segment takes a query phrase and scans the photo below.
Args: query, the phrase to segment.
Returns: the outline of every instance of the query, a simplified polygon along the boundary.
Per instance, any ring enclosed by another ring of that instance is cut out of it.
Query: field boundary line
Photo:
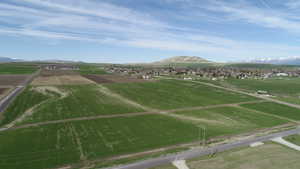
[[[110,97],[112,97],[121,101],[124,103],[131,105],[135,107],[140,108],[147,111],[151,112],[156,111],[160,111],[140,104],[134,101],[120,95],[112,91],[106,87],[102,85],[99,84],[97,85],[100,92]]]
[[[267,101],[261,100],[258,101],[254,101],[242,102],[230,104],[225,104],[196,107],[192,107],[175,109],[167,110],[163,111],[163,110],[154,111],[148,112],[150,111],[142,112],[136,112],[120,114],[104,115],[90,116],[73,118],[57,120],[45,121],[33,123],[24,124],[19,126],[13,126],[10,128],[6,128],[6,130],[13,130],[26,128],[35,127],[52,124],[66,123],[75,121],[79,121],[92,120],[109,118],[124,117],[131,117],[143,115],[154,114],[160,114],[165,115],[169,113],[171,113],[183,111],[200,110],[204,110],[213,108],[226,107],[235,107],[240,105],[241,104],[249,104],[262,103]],[[0,127],[0,131],[1,133],[1,129]]]
[[[273,117],[278,118],[284,120],[288,120],[288,121],[296,123],[296,124],[300,124],[300,122],[286,117],[284,117],[277,115],[264,112],[257,110],[252,109],[244,107],[243,107],[239,105],[238,107],[245,110],[252,111],[257,113],[262,114]]]

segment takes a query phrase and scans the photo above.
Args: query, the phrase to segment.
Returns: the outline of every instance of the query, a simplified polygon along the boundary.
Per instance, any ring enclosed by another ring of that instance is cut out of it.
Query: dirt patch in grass
[[[0,88],[0,96],[4,94],[4,92],[5,94],[8,89],[9,88]]]
[[[85,75],[83,76],[99,84],[108,83],[125,83],[142,82],[146,82],[146,80],[127,76],[113,75]]]
[[[28,75],[0,75],[0,86],[15,86],[19,85],[23,82],[28,78]]]
[[[12,88],[2,87],[0,85],[0,100],[6,96]]]
[[[53,86],[38,86],[34,87],[31,89],[45,95],[51,94],[55,94],[60,95],[60,98],[64,98],[68,96],[70,94],[66,91],[65,91]]]
[[[58,76],[40,76],[33,80],[32,85],[38,86],[42,86],[61,85],[78,85],[89,84],[93,84],[94,82],[90,80],[79,75],[62,75]]]

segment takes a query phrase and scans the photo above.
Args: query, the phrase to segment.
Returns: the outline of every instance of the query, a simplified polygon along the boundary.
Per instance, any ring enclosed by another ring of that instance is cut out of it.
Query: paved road
[[[23,91],[23,90],[40,72],[41,71],[37,71],[37,72],[33,74],[25,80],[18,86],[9,94],[0,101],[0,112],[4,112],[5,110],[14,98]]]
[[[17,87],[10,93],[0,101],[0,112],[4,112],[4,111],[8,106],[13,99],[14,98],[24,89],[24,86],[19,86]]]
[[[173,154],[165,156],[138,162],[126,165],[125,165],[114,167],[106,168],[109,169],[145,169],[154,167],[171,163],[176,160],[178,160],[185,159],[185,160],[198,157],[213,154],[211,153],[221,152],[235,148],[236,148],[249,145],[256,142],[263,142],[268,141],[274,138],[280,137],[284,137],[295,134],[300,133],[300,128],[296,129],[281,132],[272,134],[265,136],[258,137],[250,139],[242,140],[231,143],[219,145],[214,147],[203,149],[200,148],[186,151],[178,154]]]

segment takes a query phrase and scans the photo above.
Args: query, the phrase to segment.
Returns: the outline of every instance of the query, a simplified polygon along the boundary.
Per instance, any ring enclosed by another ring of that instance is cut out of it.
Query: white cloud
[[[0,21],[12,22],[18,25],[18,28],[0,27],[0,34],[5,35],[10,34],[16,36],[29,36],[37,38],[48,38],[62,40],[74,40],[108,44],[115,45],[176,51],[185,51],[208,56],[222,56],[230,58],[235,58],[257,56],[261,55],[284,56],[299,51],[299,47],[270,43],[254,42],[238,40],[221,36],[212,35],[192,27],[177,26],[178,24],[163,22],[160,18],[156,18],[150,14],[136,11],[135,10],[106,3],[99,1],[93,1],[87,0],[83,1],[67,0],[26,0],[21,3],[17,0],[11,0],[19,5],[14,5],[0,2],[0,10],[13,11],[8,13],[0,12]],[[247,4],[238,4],[234,5],[218,1],[215,1],[206,6],[196,7],[195,13],[204,8],[207,10],[224,13],[232,20],[244,20],[248,22],[271,28],[278,28],[294,32],[299,32],[300,26],[298,22],[292,21],[286,16],[271,10],[262,10]],[[25,20],[19,20],[15,18],[25,18]],[[183,2],[190,3],[190,0]]]

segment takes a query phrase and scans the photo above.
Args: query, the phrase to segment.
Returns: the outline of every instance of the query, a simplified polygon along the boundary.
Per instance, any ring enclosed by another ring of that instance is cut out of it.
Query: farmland
[[[229,87],[241,89],[250,92],[257,92],[258,90],[262,90],[266,91],[270,94],[276,96],[277,99],[292,103],[299,104],[300,104],[300,78],[286,77],[282,78],[271,78],[262,80],[250,79],[234,79],[232,78],[224,81],[214,82],[224,86]]]
[[[185,82],[174,80],[161,80],[161,81],[142,83],[113,84],[105,84],[106,87],[115,92],[140,104],[145,105],[150,107],[164,110],[177,108],[198,106],[213,105],[231,103],[241,102],[245,101],[258,100],[252,97],[235,93],[229,92],[223,90],[210,87],[189,82]]]
[[[293,150],[277,144],[271,143],[267,143],[267,144],[257,147],[252,148],[248,147],[237,148],[232,150],[219,153],[212,157],[208,156],[198,158],[187,161],[187,164],[190,169],[261,169],[265,168],[280,169],[298,169],[300,166],[299,157],[299,153]],[[171,165],[167,166],[163,166],[154,168],[151,169],[176,169]]]
[[[291,107],[284,105],[279,104],[271,102],[267,102],[269,103],[263,103],[249,104],[245,104],[241,106],[244,107],[255,110],[271,114],[282,117],[287,118],[293,120],[300,120],[300,113],[299,109]]]
[[[17,86],[19,85],[26,80],[29,76],[27,75],[1,75],[0,73],[0,86]]]
[[[239,134],[257,129],[266,128],[281,125],[289,122],[288,121],[274,117],[263,114],[258,113],[250,110],[245,110],[241,108],[235,107],[220,107],[218,108],[214,108],[202,110],[185,111],[181,112],[176,112],[176,115],[183,118],[190,119],[194,123],[198,125],[202,128],[205,127],[207,131],[206,132],[208,139],[217,136],[232,134]]]
[[[17,63],[3,63],[1,64],[0,65],[0,74],[31,74],[38,70],[37,66],[29,64]]]
[[[31,128],[9,131],[0,133],[0,168],[4,168],[8,169],[15,168],[30,169],[49,168],[71,163],[78,162],[79,160],[99,158],[106,158],[117,155],[142,151],[169,145],[192,141],[197,139],[197,128],[192,124],[173,119],[169,117],[158,115],[145,115],[145,116],[118,118],[103,119],[45,126],[38,128]],[[18,163],[14,162],[18,159]]]
[[[127,83],[142,82],[146,82],[146,80],[134,78],[132,77],[123,76],[113,75],[82,75],[85,77],[95,82],[100,84],[107,83]]]
[[[48,99],[47,98],[47,96],[31,90],[30,87],[26,89],[25,90],[25,91],[20,94],[14,101],[6,110],[1,116],[0,121],[1,119],[0,126],[7,124],[15,119],[22,114],[27,110],[38,104],[44,100]]]
[[[29,122],[35,122],[51,120],[56,120],[69,118],[82,117],[101,115],[107,115],[127,113],[138,112],[143,112],[144,110],[124,103],[120,100],[115,99],[100,92],[96,85],[73,85],[71,86],[58,86],[54,87],[44,86],[36,86],[32,87],[32,90],[28,90],[22,93],[17,99],[14,104],[10,106],[7,112],[18,115],[22,112],[24,113],[27,109],[31,108],[32,104],[35,100],[41,101],[42,99],[40,97],[44,98],[46,96],[55,93],[48,100],[32,111],[34,111],[33,115],[24,120],[24,123]],[[23,98],[26,97],[33,97],[35,99],[29,98]],[[20,106],[14,106],[16,105],[23,105],[27,107]],[[38,95],[34,97],[34,94]],[[18,107],[18,109],[14,108]]]
[[[102,74],[107,74],[107,73],[103,68],[99,68],[99,66],[91,64],[81,64],[80,63],[78,72],[83,75],[84,75],[99,74],[97,75]]]
[[[143,155],[144,151],[156,150],[161,147],[163,151],[174,149],[178,145],[194,144],[205,139],[212,141],[227,139],[247,133],[248,134],[258,131],[286,125],[291,126],[297,118],[297,109],[292,108],[267,102],[257,98],[221,89],[186,81],[172,80],[143,80],[111,75],[81,75],[76,72],[68,71],[42,71],[41,75],[34,80],[13,102],[3,114],[1,121],[1,126],[8,126],[12,124],[12,129],[0,132],[0,154],[10,151],[4,155],[0,155],[0,168],[12,169],[21,167],[25,169],[53,168],[69,165],[82,166],[96,161],[107,162],[112,159],[133,153],[139,153]],[[288,112],[282,117],[273,115],[273,107],[278,111]]]

